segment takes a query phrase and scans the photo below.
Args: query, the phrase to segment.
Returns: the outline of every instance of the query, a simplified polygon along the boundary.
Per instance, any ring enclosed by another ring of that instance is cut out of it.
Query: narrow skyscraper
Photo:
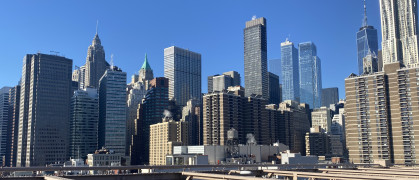
[[[17,154],[17,166],[43,166],[57,162],[63,162],[68,160],[68,141],[70,108],[72,68],[72,60],[64,57],[39,53],[37,54],[29,54],[25,56],[23,63],[21,85],[21,91],[19,119],[18,151]]]
[[[282,72],[281,70],[282,82],[282,100],[287,100],[300,101],[299,95],[300,97],[299,76],[299,68],[298,51],[294,46],[294,44],[287,39],[285,42],[281,43],[281,66]]]
[[[321,76],[321,62],[319,57],[317,57],[317,50],[315,44],[311,42],[305,42],[299,44],[299,67],[300,89],[300,102],[309,104],[310,109],[319,108],[321,105],[321,91],[322,87]]]
[[[193,99],[202,99],[201,88],[201,54],[197,53],[184,49],[178,47],[172,46],[164,49],[164,76],[169,79],[169,100],[176,100],[176,105],[182,106],[186,105],[188,100]]]
[[[401,62],[402,66],[411,67],[417,67],[419,62],[417,28],[417,20],[418,16],[417,11],[417,0],[380,0],[381,28],[382,26],[382,53],[383,63],[386,64],[397,62]]]
[[[9,114],[8,129],[7,131],[8,137],[6,149],[6,161],[5,165],[9,167],[14,167],[16,166],[18,141],[19,123],[19,115],[20,93],[20,82],[19,85],[17,85],[11,89],[9,91]]]
[[[79,82],[79,84],[83,84],[84,86],[80,88],[89,87],[98,88],[99,82],[100,79],[106,70],[109,66],[105,59],[105,52],[100,40],[98,34],[96,33],[91,45],[89,46],[87,54],[86,63],[82,72],[84,76],[84,82]]]
[[[357,43],[358,63],[358,68],[359,74],[363,74],[364,73],[363,62],[364,57],[366,57],[369,52],[372,54],[378,55],[378,45],[377,30],[372,26],[368,25],[367,20],[366,9],[365,0],[364,1],[364,17],[363,26],[361,27],[357,33]]]
[[[5,164],[6,164],[5,159],[6,154],[6,150],[8,145],[7,143],[9,115],[9,91],[12,87],[2,87],[0,90],[0,161],[0,165]]]
[[[267,68],[267,43],[266,22],[265,18],[262,17],[257,19],[253,17],[251,21],[247,21],[244,31],[244,57],[245,91],[245,95],[250,96],[253,94],[257,95],[261,95],[265,99],[269,99],[269,78]]]
[[[106,70],[105,73],[100,80],[99,87],[99,115],[98,138],[98,144],[99,148],[104,147],[114,151],[119,154],[125,154],[126,138],[126,120],[127,116],[126,109],[126,95],[127,97],[126,88],[126,73],[117,67],[111,65],[110,69]]]

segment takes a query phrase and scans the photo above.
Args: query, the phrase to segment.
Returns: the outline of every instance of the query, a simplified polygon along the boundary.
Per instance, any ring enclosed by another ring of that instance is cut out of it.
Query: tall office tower
[[[234,71],[228,71],[230,72],[225,72],[221,75],[217,74],[216,75],[208,76],[208,93],[210,93],[214,91],[219,91],[226,90],[231,86],[240,86],[241,84],[241,80],[240,75],[238,72]]]
[[[70,131],[70,139],[69,154],[71,158],[76,159],[86,159],[88,154],[92,153],[98,149],[98,135],[99,107],[99,103],[97,89],[93,88],[86,88],[75,91],[73,96],[71,100],[71,108]]]
[[[381,28],[382,26],[382,51],[383,63],[386,64],[396,62],[400,62],[402,66],[409,67],[417,67],[419,62],[417,28],[417,20],[418,16],[417,11],[417,0],[380,0]]]
[[[321,107],[321,91],[322,87],[321,68],[321,62],[319,57],[317,57],[317,50],[315,44],[311,42],[305,42],[299,44],[299,61],[300,95],[300,100],[301,102],[309,104],[310,108],[317,108]]]
[[[70,112],[72,64],[72,60],[67,58],[54,55],[39,54],[29,54],[24,57],[23,63],[21,84],[19,120],[19,127],[17,161],[17,166],[44,166],[52,163],[66,161],[68,156],[68,140]]]
[[[19,121],[19,115],[20,93],[20,85],[17,85],[9,90],[9,116],[7,132],[8,136],[7,135],[6,157],[6,161],[5,165],[9,167],[14,167],[16,166],[17,146],[18,139]]]
[[[279,76],[273,73],[269,72],[268,71],[269,77],[269,104],[278,104],[280,103],[282,99],[281,98],[281,90],[279,81]]]
[[[88,48],[87,56],[86,60],[84,76],[83,88],[86,87],[98,88],[100,79],[108,68],[109,66],[105,59],[105,52],[102,45],[98,35],[97,31],[91,45]]]
[[[260,95],[265,99],[269,99],[269,92],[268,88],[269,84],[268,80],[267,61],[267,43],[266,22],[265,18],[262,17],[257,19],[252,17],[252,20],[246,22],[246,26],[244,30],[244,62],[245,84],[245,95],[249,96],[253,94]]]
[[[322,98],[321,103],[322,101],[322,106],[328,107],[332,104],[335,104],[339,102],[339,96],[338,89],[337,87],[333,87],[331,88],[327,88],[321,89],[322,96],[321,96]]]
[[[366,74],[370,74],[376,72],[378,72],[378,60],[377,56],[369,51],[369,52],[363,59],[363,73]]]
[[[283,100],[287,100],[300,101],[300,96],[299,71],[299,64],[298,51],[294,46],[294,44],[287,39],[286,41],[281,43],[281,60],[282,92],[282,98]]]
[[[383,71],[383,61],[382,54],[382,50],[379,50],[377,56],[377,61],[378,71]]]
[[[364,18],[362,27],[359,30],[356,35],[357,36],[357,40],[358,68],[359,74],[363,74],[364,73],[363,64],[363,60],[367,55],[370,52],[375,55],[379,54],[378,53],[378,43],[377,30],[372,26],[368,25],[367,20],[366,9],[365,0],[364,3]]]
[[[175,100],[177,105],[185,106],[189,99],[197,99],[201,100],[202,96],[201,91],[201,54],[197,53],[184,49],[177,47],[173,46],[164,49],[164,76],[169,79],[169,99]]]
[[[332,119],[331,132],[331,134],[339,136],[339,139],[343,147],[342,148],[343,153],[344,157],[347,157],[346,143],[345,128],[345,108],[344,110],[345,101],[341,100],[343,101],[339,101],[338,105],[334,107],[338,107],[340,108],[336,108],[334,115]]]
[[[149,136],[150,141],[149,160],[149,165],[166,165],[166,155],[173,154],[173,147],[176,146],[188,145],[188,123],[183,121],[174,121],[173,119],[163,118],[163,122],[158,123],[156,124],[150,125],[150,132]]]
[[[169,103],[168,95],[169,89],[169,79],[162,77],[157,77],[150,81],[150,88],[147,93],[144,100],[138,107],[137,112],[138,117],[135,121],[135,133],[133,137],[130,149],[131,160],[131,164],[136,165],[141,165],[149,163],[149,145],[150,125],[155,124],[161,122],[164,112],[168,109]],[[167,116],[172,113],[166,111]]]
[[[202,140],[202,120],[201,115],[202,110],[200,102],[191,99],[187,102],[187,106],[183,107],[182,112],[182,121],[187,122],[188,126],[188,144],[185,145],[201,145]]]
[[[142,101],[145,97],[148,89],[149,81],[153,79],[154,77],[153,72],[148,62],[147,56],[146,56],[143,64],[141,68],[140,67],[139,75],[133,75],[132,83],[128,84],[127,92],[128,90],[127,108],[128,112],[127,123],[126,152],[127,156],[129,153],[130,145],[132,140],[132,136],[135,135],[135,120],[137,117],[137,113],[138,105],[143,102]]]
[[[318,127],[319,127],[325,132],[329,132],[331,131],[332,119],[333,114],[329,107],[326,107],[322,106],[324,107],[313,109],[312,113],[311,111],[312,126],[313,128]]]
[[[271,59],[270,61],[269,59],[268,68],[268,72],[270,72],[276,75],[280,76],[282,75],[281,70],[282,70],[281,65],[281,59]]]
[[[239,141],[241,144],[245,144],[248,140],[246,138],[247,134],[253,134],[258,144],[269,144],[268,133],[270,133],[265,130],[269,128],[267,110],[264,108],[268,101],[258,96],[244,97],[244,89],[240,86],[236,87],[230,87],[227,91],[215,92],[204,95],[203,100],[203,123],[204,145],[225,145],[227,141],[227,131],[233,128],[238,131]]]
[[[4,166],[6,163],[6,158],[5,160],[7,145],[8,147],[7,141],[8,137],[7,139],[8,133],[7,135],[8,130],[9,112],[9,91],[12,87],[2,87],[0,90],[0,165]]]
[[[85,66],[80,66],[82,67],[75,66],[75,69],[72,74],[72,81],[74,81],[78,83],[78,89],[84,89],[85,87],[84,83],[85,73]]]
[[[106,70],[99,82],[99,112],[98,135],[98,147],[104,147],[116,151],[114,153],[125,154],[126,138],[126,117],[127,119],[126,104],[127,97],[126,90],[126,73],[119,68],[111,65],[110,69]]]
[[[304,137],[306,133],[310,131],[309,109],[307,104],[299,104],[297,101],[286,100],[278,105],[269,105],[265,107],[268,112],[269,124],[271,126],[264,130],[272,136],[269,138],[275,142],[279,141],[279,142],[289,146],[290,150],[294,152],[299,152],[304,155],[305,153],[305,147],[304,145],[305,141]]]

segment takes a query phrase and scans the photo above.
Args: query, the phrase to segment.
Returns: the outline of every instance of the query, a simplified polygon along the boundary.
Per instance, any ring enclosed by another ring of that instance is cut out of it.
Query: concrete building
[[[224,72],[224,73],[220,75],[218,74],[210,76],[208,76],[208,92],[227,90],[229,86],[240,86],[241,84],[241,80],[240,75],[238,72],[234,71],[230,71],[228,72]]]
[[[7,136],[5,162],[5,166],[12,167],[16,167],[17,155],[18,140],[19,124],[19,117],[20,95],[20,85],[15,86],[9,90],[9,106],[8,113],[9,113],[8,117],[9,117],[7,129]]]
[[[282,88],[282,98],[283,100],[287,100],[300,101],[300,86],[299,81],[300,83],[299,74],[299,62],[298,51],[294,46],[294,44],[287,39],[286,41],[281,43],[281,65],[282,75],[281,73],[283,87]]]
[[[258,96],[244,97],[244,89],[239,86],[237,87],[231,87],[226,91],[209,93],[203,96],[203,123],[204,145],[225,145],[227,138],[227,131],[233,128],[239,131],[239,142],[245,144],[247,140],[246,135],[250,133],[255,136],[257,143],[262,144],[269,144],[268,135],[264,130],[268,128],[268,121],[265,106],[267,104],[267,100],[263,99]]]
[[[357,40],[357,45],[358,73],[361,74],[365,73],[364,63],[364,59],[368,54],[372,54],[377,55],[378,53],[378,44],[377,29],[376,29],[372,26],[368,25],[367,18],[365,0],[364,3],[364,18],[362,27],[359,30],[356,34]]]
[[[127,116],[126,103],[127,98],[126,89],[126,73],[122,71],[122,70],[115,66],[111,66],[110,69],[106,70],[99,82],[99,113],[98,136],[98,147],[105,147],[120,154],[125,154],[126,138],[126,120]]]
[[[121,166],[122,164],[122,154],[118,153],[115,153],[114,151],[103,148],[99,150],[97,150],[93,153],[87,155],[87,165],[91,167],[94,166]]]
[[[417,19],[418,15],[417,8],[417,0],[380,0],[380,9],[382,33],[382,53],[383,63],[386,64],[397,62],[401,62],[402,66],[409,67],[417,67],[419,62],[418,43],[417,30],[418,24]]]
[[[292,152],[297,152],[305,154],[305,147],[304,145],[305,141],[304,137],[306,133],[310,130],[309,109],[307,104],[301,104],[295,101],[287,100],[279,104],[279,106],[275,105],[270,105],[266,107],[268,119],[269,119],[269,127],[264,131],[269,134],[268,140],[281,143],[287,145]]]
[[[339,138],[340,142],[342,145],[342,149],[344,157],[347,157],[346,141],[346,137],[345,132],[346,132],[345,125],[345,111],[344,107],[342,107],[338,109],[337,108],[337,112],[335,112],[332,119],[331,132],[332,135],[337,135]],[[345,102],[344,101],[340,101],[339,104],[340,104],[343,106],[344,106]]]
[[[72,60],[64,57],[53,55],[39,54],[29,54],[25,56],[23,62],[20,97],[19,126],[17,161],[17,166],[21,167],[24,166],[43,166],[57,162],[63,162],[67,160],[68,154],[68,140],[70,111]]]
[[[282,153],[281,151],[280,155],[281,153],[281,164],[318,164],[318,157],[316,156],[301,156],[301,154],[299,153],[293,153],[289,150],[287,151]]]
[[[417,163],[416,156],[417,151],[414,147],[414,143],[418,143],[413,134],[419,130],[414,126],[419,108],[415,103],[419,97],[416,92],[418,85],[418,68],[401,68],[399,63],[384,64],[384,71],[368,75],[356,76],[352,74],[345,80],[346,102],[345,107],[346,115],[346,141],[350,160],[354,162],[367,163],[373,163],[382,160],[389,160],[397,164],[413,164]],[[361,143],[358,142],[360,138]],[[373,139],[378,141],[371,141]]]
[[[245,95],[248,97],[253,94],[258,95],[267,100],[269,99],[269,78],[267,68],[267,43],[266,22],[265,18],[262,17],[257,19],[253,17],[251,21],[247,21],[244,31],[244,63],[245,85]]]
[[[322,79],[321,76],[321,63],[320,59],[317,55],[317,48],[313,42],[305,42],[303,43],[299,43],[299,74],[300,82],[299,80],[300,86],[300,102],[309,104],[309,107],[313,109],[316,108],[320,108],[322,103],[321,102]]]
[[[69,157],[76,159],[86,159],[88,154],[93,153],[98,147],[98,133],[99,111],[99,103],[97,89],[93,88],[86,88],[75,91],[71,101],[70,136]]]
[[[174,146],[184,145],[188,145],[188,123],[183,121],[174,121],[168,117],[165,117],[161,123],[150,125],[150,138],[149,165],[166,165],[166,155],[172,154]]]
[[[313,128],[320,126],[325,132],[329,132],[331,131],[332,119],[333,114],[331,110],[327,107],[320,107],[322,108],[313,109],[313,111],[311,113],[311,120],[312,118],[311,124]]]
[[[169,100],[175,100],[177,105],[181,106],[185,106],[189,99],[197,99],[201,100],[202,96],[201,91],[201,54],[177,47],[173,46],[164,49],[164,77],[169,79]]]
[[[188,145],[199,145],[203,144],[203,132],[202,111],[202,107],[200,103],[195,100],[190,100],[188,101],[186,106],[182,108],[182,121],[187,122],[188,128],[187,127],[188,133]]]
[[[132,140],[130,148],[131,164],[135,165],[139,165],[148,164],[149,161],[150,125],[162,122],[164,111],[168,109],[169,105],[168,93],[169,89],[169,79],[162,77],[158,77],[151,80],[149,84],[150,88],[142,102],[139,106],[137,110],[137,117],[135,121],[135,134],[132,136]]]
[[[9,91],[12,87],[2,87],[0,90],[0,165],[5,166],[6,164],[6,151],[8,144],[7,145],[8,133],[8,123],[10,119],[9,116],[9,104],[10,106],[9,99]]]
[[[377,56],[378,71],[378,72],[383,71],[383,61],[382,54],[382,50],[379,50]]]
[[[98,35],[97,31],[91,45],[88,48],[87,56],[86,58],[86,62],[83,68],[79,69],[81,74],[80,79],[84,76],[84,82],[79,82],[79,84],[83,84],[84,85],[79,87],[81,88],[88,87],[98,88],[99,86],[99,82],[101,78],[105,72],[109,67],[109,64],[106,62],[105,57],[105,52]]]
[[[338,89],[337,87],[334,87],[330,88],[325,88],[321,90],[322,96],[322,106],[328,107],[333,104],[333,105],[337,103],[338,103],[339,99],[339,94]]]
[[[153,71],[150,66],[148,62],[147,56],[146,54],[144,62],[142,66],[139,71],[139,75],[133,75],[132,80],[130,84],[128,84],[127,91],[127,125],[126,130],[127,128],[126,149],[127,156],[130,152],[130,143],[131,145],[133,135],[135,135],[135,120],[137,117],[137,112],[138,106],[142,101],[145,97],[149,88],[149,82],[154,78]]]
[[[279,81],[279,76],[274,74],[275,73],[268,72],[269,76],[269,104],[279,104],[282,100],[282,96],[281,87]]]
[[[78,89],[83,89],[85,86],[84,82],[86,69],[85,66],[80,66],[82,67],[75,66],[75,69],[72,74],[72,81],[77,82],[78,84]]]

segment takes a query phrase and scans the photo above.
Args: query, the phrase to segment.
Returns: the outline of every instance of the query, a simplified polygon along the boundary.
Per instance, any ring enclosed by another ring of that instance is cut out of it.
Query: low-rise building
[[[122,158],[122,154],[116,153],[114,151],[103,148],[99,150],[96,150],[94,154],[88,154],[87,157],[87,162],[88,166],[121,166]]]
[[[318,163],[318,157],[316,156],[301,156],[301,154],[299,153],[291,153],[291,151],[287,150],[286,152],[280,153],[281,155],[281,164],[313,164],[313,165]]]

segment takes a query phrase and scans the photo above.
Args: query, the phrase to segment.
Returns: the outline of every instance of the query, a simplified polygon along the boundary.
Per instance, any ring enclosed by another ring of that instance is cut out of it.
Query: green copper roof
[[[145,60],[141,68],[142,69],[151,70],[151,68],[148,62],[147,55],[146,53],[145,56]]]

